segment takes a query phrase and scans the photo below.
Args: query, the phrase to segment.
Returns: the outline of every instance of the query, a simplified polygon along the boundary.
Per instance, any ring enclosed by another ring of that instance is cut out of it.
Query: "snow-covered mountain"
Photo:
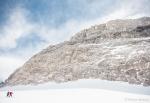
[[[35,55],[22,66],[18,69],[6,80],[5,85],[16,85],[20,84],[22,85],[43,83],[51,81],[59,82],[63,82],[74,81],[80,79],[89,79],[87,78],[115,81],[122,81],[134,84],[140,84],[146,86],[150,86],[150,17],[144,17],[137,19],[119,20],[115,20],[107,22],[108,23],[93,26],[78,33],[73,36],[70,41],[66,41],[62,43],[54,45],[51,45],[47,48],[43,50],[39,53]]]

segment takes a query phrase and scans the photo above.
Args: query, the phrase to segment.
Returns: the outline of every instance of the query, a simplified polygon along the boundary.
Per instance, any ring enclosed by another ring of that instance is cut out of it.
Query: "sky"
[[[73,35],[81,30],[89,27],[93,25],[103,23],[109,20],[120,19],[132,19],[141,17],[146,16],[150,16],[150,0],[0,0],[0,80],[4,80],[15,70],[20,67],[31,57],[43,49],[50,45],[56,44],[70,39]]]

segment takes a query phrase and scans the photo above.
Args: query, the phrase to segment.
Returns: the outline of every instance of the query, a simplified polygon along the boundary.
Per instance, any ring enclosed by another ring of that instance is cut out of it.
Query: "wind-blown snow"
[[[82,80],[68,82],[64,83],[59,83],[51,82],[43,84],[35,85],[22,85],[10,87],[10,86],[2,88],[0,88],[0,91],[15,90],[41,90],[45,89],[43,90],[53,89],[57,90],[58,89],[79,89],[77,88],[81,89],[83,88],[96,89],[104,89],[114,91],[129,92],[127,93],[139,94],[150,95],[150,87],[145,87],[141,85],[135,85],[122,82],[117,81],[113,82],[115,81],[109,81],[97,79],[80,79]]]
[[[18,86],[1,88],[0,91],[0,103],[101,103],[99,102],[106,103],[131,103],[135,102],[139,103],[149,103],[150,101],[150,87],[145,87],[137,85],[131,85],[127,83],[119,82],[114,82],[102,80],[97,80],[90,79],[86,80],[81,80],[73,82],[61,83],[50,82],[45,84],[36,85]],[[14,93],[13,97],[11,98],[6,97],[7,90],[12,90]]]

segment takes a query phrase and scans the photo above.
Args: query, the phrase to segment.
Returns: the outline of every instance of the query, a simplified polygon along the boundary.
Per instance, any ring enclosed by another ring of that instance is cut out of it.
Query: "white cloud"
[[[103,15],[103,16],[99,18],[99,17],[85,21],[74,20],[72,19],[67,21],[66,23],[62,24],[57,28],[52,28],[47,25],[43,24],[40,22],[32,22],[27,18],[29,17],[31,13],[27,10],[26,9],[19,6],[12,10],[12,12],[7,23],[0,32],[1,33],[0,40],[0,48],[15,48],[17,45],[17,40],[24,36],[31,36],[28,34],[34,33],[36,34],[44,40],[47,42],[45,43],[53,44],[66,40],[68,40],[72,35],[81,30],[90,26],[91,25],[93,25],[105,22],[109,20],[115,19],[128,18],[135,18],[144,16],[148,16],[150,13],[148,14],[146,14],[147,9],[149,9],[150,7],[146,7],[144,4],[148,2],[148,0],[124,0],[122,1],[118,1],[118,6],[114,7],[113,11],[112,12],[112,7],[108,7],[107,11],[107,15]],[[89,12],[94,12],[95,14],[95,10],[96,8],[96,11],[99,4],[97,4],[103,2],[95,1],[94,5],[97,7],[89,10],[93,10]],[[88,3],[87,1],[86,3],[87,7],[90,7]],[[93,4],[92,7],[94,7]]]
[[[110,9],[110,13],[108,15],[104,16],[103,17],[101,20],[108,20],[106,21],[110,20],[119,19],[124,19],[137,18],[145,16],[150,16],[150,12],[146,12],[149,11],[150,7],[149,8],[150,3],[149,5],[150,1],[148,0],[120,0],[122,1],[118,2],[119,6],[114,9],[114,11],[111,11]]]
[[[4,25],[1,32],[0,30],[1,35],[0,36],[0,48],[15,48],[17,44],[16,42],[18,38],[19,39],[21,37],[29,34],[33,28],[33,24],[32,26],[27,20],[27,11],[24,9],[20,7],[17,7],[10,12],[12,12],[9,16],[9,20],[7,22],[5,26]]]

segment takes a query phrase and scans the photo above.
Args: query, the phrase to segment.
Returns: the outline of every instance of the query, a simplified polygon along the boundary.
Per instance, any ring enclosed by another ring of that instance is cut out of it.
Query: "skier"
[[[11,98],[13,94],[13,92],[9,92],[10,96]]]
[[[7,97],[9,97],[9,90],[7,93]]]
[[[12,97],[13,93],[12,91],[10,92],[9,90],[7,93],[7,97]]]

